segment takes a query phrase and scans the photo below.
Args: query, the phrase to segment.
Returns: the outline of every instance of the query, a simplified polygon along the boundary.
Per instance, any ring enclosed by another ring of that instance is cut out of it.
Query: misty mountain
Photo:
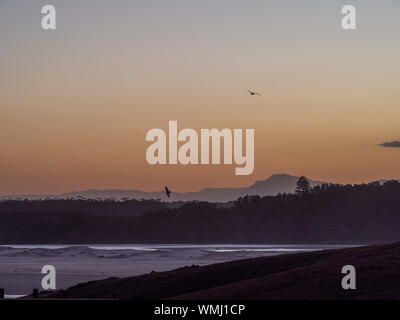
[[[148,192],[137,190],[120,190],[116,189],[104,190],[98,190],[92,189],[81,191],[77,191],[53,195],[7,195],[0,197],[0,200],[5,199],[27,199],[31,200],[44,199],[62,199],[83,197],[88,199],[107,198],[112,198],[119,200],[126,198],[131,199],[158,199],[174,201],[193,201],[226,202],[235,200],[240,197],[248,195],[257,195],[261,196],[270,195],[276,195],[280,193],[294,193],[299,177],[286,174],[275,174],[264,180],[256,181],[253,185],[243,188],[206,188],[199,191],[183,193],[173,192],[170,199],[166,198],[164,191]],[[311,186],[318,186],[326,182],[316,181],[310,179]]]

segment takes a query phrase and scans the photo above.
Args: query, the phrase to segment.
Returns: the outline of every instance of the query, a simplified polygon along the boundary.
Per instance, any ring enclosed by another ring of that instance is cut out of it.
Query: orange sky
[[[255,1],[252,5],[234,0],[227,11],[222,4],[213,7],[211,0],[196,4],[174,0],[168,5],[160,0],[138,5],[123,1],[116,8],[102,1],[94,11],[89,0],[84,6],[73,6],[79,2],[54,1],[57,11],[57,31],[40,30],[40,1],[27,4],[5,1],[0,6],[0,38],[2,45],[0,56],[1,153],[0,162],[0,194],[31,193],[55,193],[92,188],[133,188],[145,190],[159,190],[166,184],[176,191],[188,191],[215,186],[245,186],[274,173],[287,173],[307,176],[314,179],[344,183],[365,182],[380,178],[400,178],[400,149],[377,147],[379,143],[400,139],[399,41],[397,33],[400,29],[399,6],[390,1],[374,2],[354,1],[359,13],[357,30],[349,32],[340,29],[340,1],[323,5],[314,0],[301,4],[289,0],[278,4]],[[234,165],[204,166],[150,166],[145,160],[146,132],[152,128],[161,128],[167,131],[169,120],[177,120],[179,128],[255,128],[255,170],[251,176],[234,176]],[[245,94],[248,89],[263,93],[262,97]],[[318,8],[317,15],[309,6]]]

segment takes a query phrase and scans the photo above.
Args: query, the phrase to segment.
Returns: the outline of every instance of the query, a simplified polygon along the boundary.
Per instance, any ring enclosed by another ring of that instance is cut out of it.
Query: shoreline
[[[292,300],[368,300],[372,299],[383,300],[391,299],[396,300],[400,299],[400,293],[398,289],[400,282],[400,243],[358,247],[278,255],[238,260],[203,266],[193,266],[180,268],[165,272],[157,272],[120,279],[108,279],[78,284],[65,291],[45,294],[47,299],[63,297],[74,299],[80,299],[90,297],[97,299],[109,299],[112,293],[117,295],[118,299],[139,300]],[[357,290],[343,290],[341,284],[344,276],[341,271],[344,265],[353,265],[357,273]]]
[[[328,249],[333,247],[329,246],[306,245],[302,246],[296,245],[226,245],[222,244],[216,245],[150,245],[142,246],[137,245],[114,246],[72,245],[58,246],[28,245],[0,246],[0,288],[5,288],[7,294],[30,294],[33,288],[41,288],[41,280],[44,275],[40,273],[43,265],[53,265],[56,270],[57,289],[65,289],[78,283],[103,279],[111,277],[125,277],[141,275],[155,271],[158,272],[169,271],[179,268],[195,265],[203,266],[217,263],[258,257],[279,255],[284,254]]]

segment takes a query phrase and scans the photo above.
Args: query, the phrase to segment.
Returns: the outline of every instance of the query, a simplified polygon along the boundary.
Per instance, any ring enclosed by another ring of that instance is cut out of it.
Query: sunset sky
[[[340,183],[361,183],[383,178],[400,178],[400,148],[379,147],[380,143],[400,140],[400,2],[395,0],[329,1],[204,0],[88,1],[28,1],[0,0],[0,194],[55,193],[87,189],[141,189],[146,191],[161,190],[166,184],[173,190],[183,192],[209,187],[243,187],[276,173],[286,173]],[[146,132],[153,128],[168,129],[168,120],[177,120],[179,128],[255,128],[255,170],[251,176],[234,176],[234,165],[151,166],[146,162],[145,153],[149,143],[145,141]],[[341,27],[341,6],[352,3],[357,8],[357,31],[344,31]],[[41,7],[46,4],[55,5],[57,12],[57,30],[45,31],[41,28]],[[259,91],[263,96],[249,96],[246,90]]]

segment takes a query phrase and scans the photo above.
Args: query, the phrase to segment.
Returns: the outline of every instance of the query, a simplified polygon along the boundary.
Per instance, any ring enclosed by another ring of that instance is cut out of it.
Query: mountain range
[[[286,174],[274,174],[267,179],[257,181],[248,187],[238,188],[205,188],[198,191],[182,193],[178,192],[173,192],[169,201],[193,201],[226,202],[235,200],[241,196],[252,195],[257,195],[261,196],[270,195],[276,195],[279,193],[293,193],[296,187],[296,183],[300,177]],[[163,199],[167,200],[164,191],[147,192],[133,189],[129,190],[113,189],[104,190],[88,189],[90,190],[76,191],[59,194],[50,195],[42,194],[16,195],[5,195],[0,197],[0,200],[13,199],[27,199],[31,200],[44,199],[61,199],[82,197],[87,199],[108,198],[112,198],[119,200],[126,198],[133,199]],[[309,179],[311,186],[319,185],[327,182],[313,180]]]
[[[257,181],[248,187],[236,188],[205,188],[198,191],[182,193],[178,192],[172,192],[171,198],[167,199],[164,191],[146,192],[141,190],[131,189],[112,189],[102,190],[92,189],[80,191],[74,191],[65,193],[49,195],[43,194],[13,195],[5,195],[0,197],[0,200],[13,199],[27,199],[31,200],[44,199],[58,199],[77,198],[81,197],[86,199],[111,198],[118,200],[126,198],[131,199],[157,199],[173,201],[198,201],[221,202],[228,202],[247,195],[257,195],[261,196],[270,195],[272,196],[281,193],[293,193],[296,187],[296,183],[300,177],[282,173],[283,174],[275,174],[264,180]],[[309,179],[311,186],[321,185],[329,182],[320,181]],[[381,184],[389,180],[376,180]]]

